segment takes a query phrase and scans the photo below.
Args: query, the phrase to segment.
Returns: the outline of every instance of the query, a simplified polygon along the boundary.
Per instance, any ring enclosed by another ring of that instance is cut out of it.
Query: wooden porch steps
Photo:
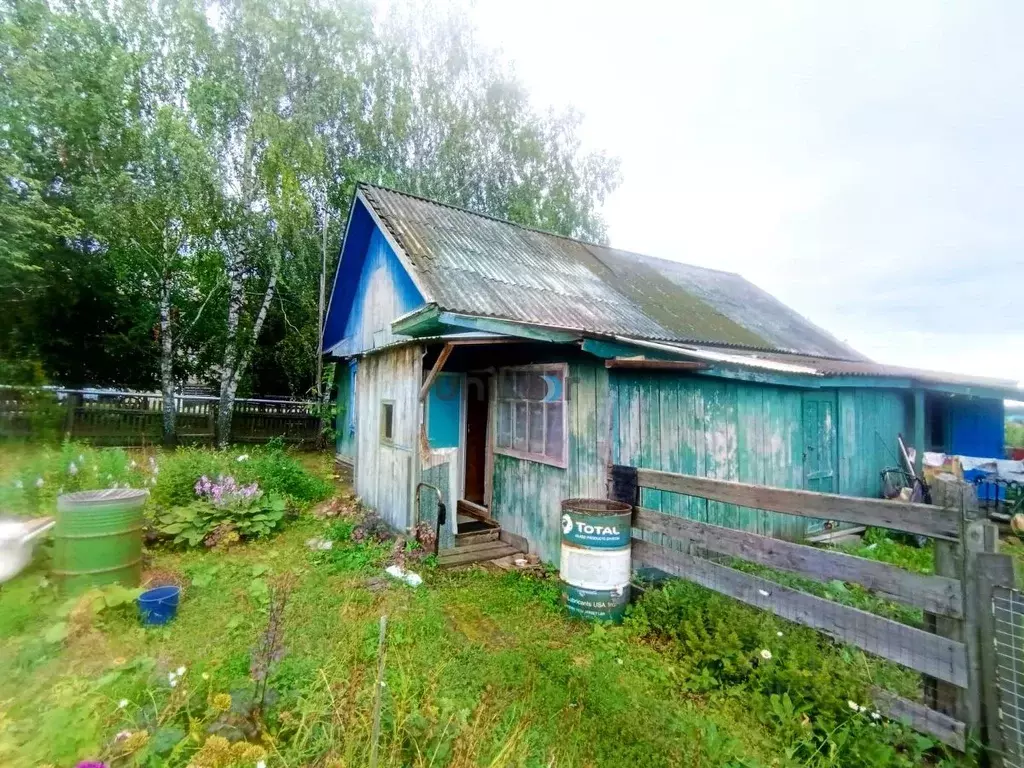
[[[438,564],[442,567],[449,567],[493,560],[521,553],[520,548],[500,540],[501,528],[499,523],[490,517],[489,510],[484,506],[460,499],[457,506],[457,530],[454,548],[442,550],[438,553]]]
[[[441,550],[438,554],[438,565],[442,567],[449,567],[493,560],[516,554],[520,552],[517,548],[499,540],[493,540],[469,543],[450,549]]]

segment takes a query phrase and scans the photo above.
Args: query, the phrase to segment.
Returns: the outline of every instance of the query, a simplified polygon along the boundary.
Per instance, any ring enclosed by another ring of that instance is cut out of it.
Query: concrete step
[[[438,554],[438,564],[442,567],[446,567],[469,564],[497,559],[518,553],[518,549],[500,541],[491,541],[459,547],[452,549],[441,550]]]

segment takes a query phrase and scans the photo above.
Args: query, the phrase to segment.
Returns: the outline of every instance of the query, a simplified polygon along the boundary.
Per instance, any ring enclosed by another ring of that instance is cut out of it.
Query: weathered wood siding
[[[421,348],[417,345],[407,345],[364,356],[359,359],[356,380],[357,425],[356,440],[358,455],[356,466],[356,491],[366,504],[374,508],[390,524],[398,529],[407,529],[413,522],[412,503],[415,486],[414,477],[418,476],[417,447],[419,420],[418,392],[421,379]],[[381,411],[384,400],[394,403],[393,439],[389,444],[381,438]]]
[[[894,390],[866,389],[839,389],[839,493],[853,496],[878,497],[881,491],[881,471],[887,467],[899,466],[896,439],[898,432],[908,436],[908,421],[910,414],[906,394]]]
[[[441,549],[454,547],[456,527],[456,506],[459,495],[458,448],[447,448],[438,450],[427,449],[421,459],[420,482],[432,485],[440,491],[441,498],[447,509],[446,523],[441,529],[439,539]],[[437,509],[437,496],[426,488],[421,490],[417,520],[433,525],[436,523]]]
[[[613,461],[621,464],[784,488],[806,488],[804,469],[804,389],[664,373],[615,371],[611,378],[613,408]],[[839,390],[839,418],[835,428],[838,493],[873,497],[879,495],[879,471],[892,464],[896,434],[905,429],[906,406],[900,394],[883,390]],[[644,488],[641,501],[643,507],[704,522],[795,541],[821,529],[814,521]]]
[[[568,413],[569,431],[567,468],[562,468],[500,454],[494,456],[494,464],[491,507],[492,514],[504,529],[528,539],[532,548],[545,562],[558,563],[560,547],[560,503],[564,498],[586,496],[604,498],[606,494],[607,427],[610,408],[607,370],[600,361],[570,362],[569,368]]]
[[[336,454],[353,463],[356,451],[355,428],[356,409],[355,404],[355,382],[357,366],[357,361],[352,360],[338,362],[336,374],[338,383],[337,392],[337,407],[335,424],[336,440]]]

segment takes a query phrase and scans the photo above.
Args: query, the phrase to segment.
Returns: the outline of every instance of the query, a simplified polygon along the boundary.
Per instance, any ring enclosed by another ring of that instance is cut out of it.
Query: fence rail
[[[114,392],[101,390],[29,389],[0,387],[0,438],[30,439],[46,435],[67,437],[105,445],[131,445],[161,443],[163,428],[163,400],[159,393]],[[322,418],[315,403],[298,401],[263,399],[240,399],[235,402],[232,419],[232,442],[257,443],[277,438],[291,444],[310,445],[316,444],[322,434]],[[175,398],[177,438],[179,442],[197,444],[214,442],[217,419],[218,398],[201,395],[180,395]]]
[[[880,710],[962,751],[969,737],[981,737],[995,763],[1002,759],[1002,723],[1008,712],[996,702],[991,602],[994,588],[1013,585],[1012,560],[995,552],[997,538],[994,525],[979,518],[969,485],[937,495],[946,503],[942,506],[884,501],[761,486],[614,464],[609,471],[609,497],[633,505],[633,566],[652,568],[691,581],[922,673],[925,703],[908,700],[878,689],[875,699]],[[936,575],[920,575],[889,564],[834,551],[727,528],[639,506],[640,487],[701,498],[754,509],[882,527],[936,539]],[[732,558],[826,583],[835,580],[862,585],[880,598],[924,610],[924,629],[823,598],[727,565]]]

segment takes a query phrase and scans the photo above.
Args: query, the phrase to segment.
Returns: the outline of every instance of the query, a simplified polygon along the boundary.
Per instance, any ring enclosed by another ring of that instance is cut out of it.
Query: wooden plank
[[[487,547],[474,545],[458,548],[454,550],[443,550],[439,553],[438,566],[445,566],[462,565],[491,560],[517,553],[518,549],[503,542],[489,542]]]
[[[1010,556],[981,551],[976,557],[975,568],[975,599],[979,607],[978,633],[979,637],[982,687],[982,726],[981,737],[994,767],[999,768],[1004,764],[1001,756],[1005,749],[1000,711],[997,667],[998,663],[995,646],[995,619],[993,609],[993,590],[997,587],[1013,588],[1015,584],[1013,560]]]
[[[697,546],[722,554],[734,556],[763,565],[801,574],[822,582],[836,579],[861,585],[882,597],[936,613],[959,618],[963,616],[961,585],[957,579],[917,574],[889,564],[829,550],[794,543],[745,532],[669,516],[643,508],[636,508],[633,525],[642,530],[655,531],[674,538],[688,540]]]
[[[605,368],[640,370],[690,371],[706,370],[709,366],[705,363],[682,361],[618,358],[605,361]]]
[[[647,469],[638,469],[639,486],[706,498],[720,502],[808,517],[831,519],[857,524],[876,526],[953,541],[959,538],[959,510],[912,503],[852,497],[808,491],[783,489]]]
[[[816,629],[834,638],[938,679],[960,686],[967,685],[966,649],[963,644],[857,609],[804,593],[746,573],[680,552],[672,551],[658,545],[633,539],[634,568],[639,563],[694,582],[758,608],[770,611],[782,618]]]
[[[425,399],[430,389],[454,348],[451,343],[446,343],[439,354],[439,356],[430,370],[419,391],[418,399],[422,401]]]
[[[891,719],[900,721],[917,731],[932,736],[943,743],[961,752],[965,750],[966,725],[961,721],[916,702],[903,698],[883,689],[875,687],[871,689],[872,698],[878,710]]]

